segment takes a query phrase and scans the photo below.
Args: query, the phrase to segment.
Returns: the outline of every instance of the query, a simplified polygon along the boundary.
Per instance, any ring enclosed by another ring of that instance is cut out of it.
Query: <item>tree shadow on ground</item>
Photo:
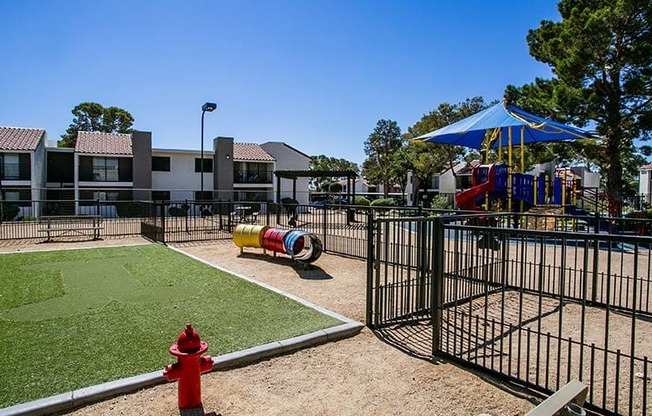
[[[254,259],[284,266],[291,267],[301,279],[310,280],[326,280],[333,279],[333,276],[328,273],[318,266],[313,264],[302,263],[294,260],[291,258],[283,256],[275,256],[267,254],[251,253],[243,252],[237,257]]]

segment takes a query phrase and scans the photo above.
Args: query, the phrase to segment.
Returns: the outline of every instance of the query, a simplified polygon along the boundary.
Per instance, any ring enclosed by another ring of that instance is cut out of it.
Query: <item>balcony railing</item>
[[[244,170],[235,170],[234,173],[234,183],[239,184],[243,184],[247,183],[254,184],[269,184],[273,183],[272,180],[273,172],[248,171]]]

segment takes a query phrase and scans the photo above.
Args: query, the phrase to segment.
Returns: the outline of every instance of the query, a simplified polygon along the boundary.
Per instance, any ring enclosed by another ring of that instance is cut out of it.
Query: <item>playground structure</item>
[[[456,194],[456,204],[459,209],[466,210],[501,210],[495,207],[506,207],[508,212],[515,211],[524,212],[533,206],[547,204],[563,206],[574,205],[577,201],[578,193],[581,189],[578,185],[577,175],[569,168],[557,168],[553,178],[522,173],[510,173],[507,164],[480,164],[473,169],[472,178],[472,187]]]
[[[240,248],[240,253],[243,253],[245,247],[252,248],[262,248],[265,255],[268,250],[274,253],[274,257],[278,253],[288,254],[292,259],[302,263],[311,263],[317,260],[321,255],[323,249],[321,241],[315,234],[300,230],[290,230],[278,228],[274,228],[264,225],[239,224],[235,229],[233,233],[233,243]]]
[[[479,205],[485,210],[496,210],[491,204],[491,199],[504,201],[506,205],[497,210],[510,212],[523,212],[533,205],[544,204],[554,204],[569,208],[575,197],[572,180],[573,176],[567,177],[565,168],[548,182],[544,179],[525,174],[525,146],[530,144],[578,140],[578,139],[595,140],[600,138],[589,132],[529,113],[504,101],[493,105],[468,117],[412,139],[418,141],[467,147],[477,149],[484,153],[485,163],[473,173],[473,187],[457,196],[458,207],[465,209],[478,209]],[[622,201],[607,199],[610,217],[620,217],[622,208]],[[516,145],[520,150],[520,168],[518,172],[513,156],[513,150]],[[502,165],[504,156],[507,165]],[[498,164],[492,168],[491,162]],[[518,207],[512,205],[518,201]]]

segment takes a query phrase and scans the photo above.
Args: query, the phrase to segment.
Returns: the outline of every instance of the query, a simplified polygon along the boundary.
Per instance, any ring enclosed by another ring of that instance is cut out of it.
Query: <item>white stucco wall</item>
[[[266,152],[276,159],[276,170],[309,170],[309,157],[281,142],[267,142],[260,145]],[[308,178],[298,178],[296,182],[297,200],[300,204],[309,204],[309,199]],[[281,198],[288,197],[292,197],[292,180],[281,180]],[[274,178],[274,195],[277,191],[276,186],[276,178]]]
[[[651,191],[652,171],[648,170],[641,170],[639,177],[639,194],[643,196],[644,200],[649,203],[652,199],[650,195]]]
[[[199,191],[201,186],[201,174],[195,171],[195,159],[200,157],[200,152],[196,151],[153,149],[152,156],[170,158],[170,172],[152,171],[152,191],[160,190],[171,191],[171,200],[194,199],[194,191]],[[213,189],[213,172],[204,172],[204,190],[208,191]],[[204,151],[204,159],[213,159],[213,151]]]
[[[452,194],[456,193],[456,182],[455,177],[452,170],[450,168],[444,172],[440,174],[439,181],[439,193],[446,194]]]

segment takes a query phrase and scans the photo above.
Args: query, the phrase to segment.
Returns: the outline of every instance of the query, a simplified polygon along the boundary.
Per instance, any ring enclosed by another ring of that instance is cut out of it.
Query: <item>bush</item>
[[[294,199],[289,197],[286,197],[281,199],[281,203],[284,205],[297,205],[299,204],[297,200]]]
[[[2,204],[1,209],[2,207],[2,221],[10,221],[14,219],[18,214],[20,210],[19,207],[13,204],[5,203],[0,203]]]
[[[356,196],[354,200],[354,205],[365,206],[370,206],[370,201],[366,197],[360,196]]]
[[[435,195],[432,200],[431,203],[431,208],[436,209],[447,209],[451,208],[448,198],[445,197],[440,195]]]
[[[169,209],[169,213],[171,216],[178,217],[182,217],[187,216],[190,206],[187,204],[183,204],[179,207],[170,207]]]
[[[375,207],[395,207],[398,205],[396,200],[392,198],[382,198],[374,200],[370,204],[370,206]]]
[[[342,191],[343,187],[341,183],[337,182],[331,182],[328,187],[328,191],[332,193],[338,193]]]
[[[22,221],[36,221],[37,219],[36,217],[29,215],[25,215],[27,216],[22,217]]]
[[[271,201],[269,201],[267,205],[267,209],[270,214],[277,214],[278,211],[279,213],[279,208],[280,204],[275,203]]]
[[[286,212],[291,215],[295,215],[297,210],[298,202],[298,201],[292,198],[287,197],[281,199],[282,204],[285,209]]]
[[[129,202],[125,203],[117,203],[116,206],[117,215],[122,218],[130,218],[139,217],[142,211],[140,203],[136,202]]]

